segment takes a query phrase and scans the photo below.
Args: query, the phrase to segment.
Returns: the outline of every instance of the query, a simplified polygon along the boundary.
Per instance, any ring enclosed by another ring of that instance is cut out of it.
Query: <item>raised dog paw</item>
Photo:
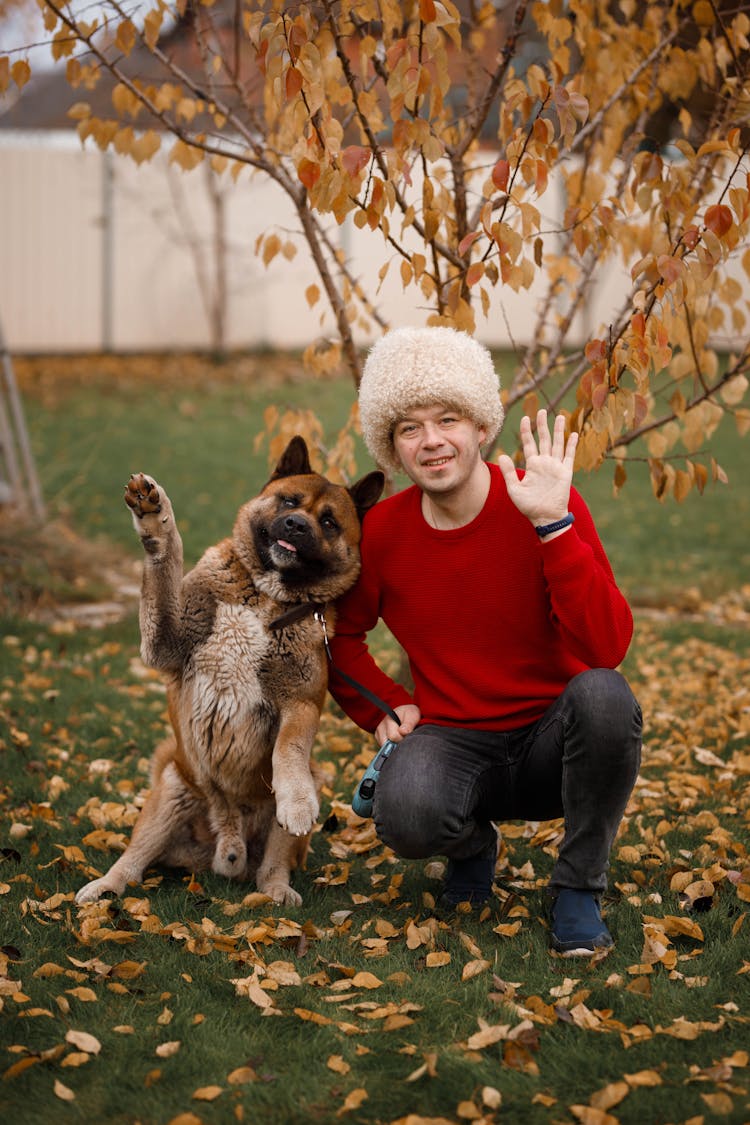
[[[298,837],[304,836],[311,832],[316,822],[319,811],[319,804],[316,794],[303,791],[283,796],[277,794],[276,803],[276,817],[280,826],[291,835]]]
[[[161,510],[161,493],[157,483],[142,473],[132,474],[126,488],[124,498],[126,503],[136,517],[140,519],[149,514],[158,514]]]
[[[150,554],[157,554],[160,544],[170,532],[174,524],[173,515],[169,498],[157,482],[142,473],[132,474],[125,491],[124,499],[132,514],[136,530],[141,538],[144,549]]]

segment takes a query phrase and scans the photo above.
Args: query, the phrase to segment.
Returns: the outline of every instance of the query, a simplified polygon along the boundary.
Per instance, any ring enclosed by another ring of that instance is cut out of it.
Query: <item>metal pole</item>
[[[17,387],[11,358],[6,345],[1,321],[0,323],[0,359],[2,368],[4,385],[10,408],[10,414],[15,431],[27,484],[28,496],[33,513],[41,523],[47,517],[27,431],[20,397]],[[12,449],[13,439],[12,434],[8,433],[9,444],[8,449]]]

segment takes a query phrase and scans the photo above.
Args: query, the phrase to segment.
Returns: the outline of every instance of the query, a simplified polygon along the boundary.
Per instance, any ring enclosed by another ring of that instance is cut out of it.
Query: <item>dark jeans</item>
[[[550,890],[564,887],[602,892],[605,888],[609,853],[638,774],[640,762],[642,718],[640,708],[623,676],[609,669],[594,669],[577,675],[543,717],[531,725],[508,732],[488,732],[425,724],[403,739],[384,764],[375,792],[374,819],[378,835],[395,853],[406,858],[422,858],[438,854],[459,860],[483,851],[495,836],[490,821],[564,819],[566,829],[550,882]]]

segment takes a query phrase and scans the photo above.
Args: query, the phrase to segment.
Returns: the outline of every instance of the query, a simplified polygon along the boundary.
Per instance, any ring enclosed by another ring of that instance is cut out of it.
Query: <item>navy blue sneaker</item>
[[[598,894],[592,891],[563,888],[554,896],[551,907],[551,948],[562,957],[592,956],[613,946],[613,940],[601,917]]]
[[[475,856],[460,860],[449,860],[446,870],[444,886],[440,899],[440,905],[454,907],[463,902],[467,902],[473,905],[481,905],[491,896],[497,858],[499,841],[497,835],[486,848]]]

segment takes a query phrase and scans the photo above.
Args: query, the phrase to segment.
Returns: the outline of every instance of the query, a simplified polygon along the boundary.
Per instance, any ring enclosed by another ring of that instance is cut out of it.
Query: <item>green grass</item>
[[[506,825],[500,890],[486,912],[444,918],[432,908],[439,884],[427,863],[398,861],[348,808],[353,785],[374,748],[332,705],[323,716],[316,752],[331,777],[306,871],[296,877],[304,902],[298,910],[242,902],[251,890],[206,873],[156,871],[118,902],[78,909],[72,895],[117,852],[85,843],[98,797],[104,829],[127,836],[152,750],[166,729],[164,690],[139,664],[136,616],[94,629],[11,613],[0,623],[0,983],[0,1116],[19,1125],[72,1121],[165,1125],[169,1122],[378,1123],[425,1119],[525,1123],[725,1121],[737,1125],[750,1119],[748,1065],[750,880],[747,537],[748,486],[741,472],[744,449],[728,425],[718,435],[717,457],[731,480],[681,504],[655,502],[637,470],[618,499],[612,500],[610,470],[575,482],[589,501],[621,584],[641,609],[626,671],[645,709],[646,737],[643,770],[612,857],[606,917],[618,943],[607,959],[593,965],[552,959],[548,952],[543,887],[554,860],[554,826]],[[129,561],[139,553],[121,493],[130,471],[144,469],[162,480],[173,497],[190,559],[229,530],[236,507],[268,474],[265,454],[252,452],[266,404],[313,406],[325,416],[329,439],[346,419],[352,396],[345,382],[254,386],[224,377],[214,384],[120,378],[109,382],[90,377],[26,393],[27,417],[51,514],[87,542],[97,535]],[[52,592],[97,596],[98,548]],[[678,888],[702,877],[714,882],[703,913],[682,911]],[[266,1015],[231,982],[254,974],[264,983],[275,1014]],[[507,1026],[498,1041],[468,1046],[481,1027]],[[97,1054],[65,1038],[85,1031],[101,1044]],[[42,589],[48,581],[36,556],[32,579]],[[483,961],[478,974],[463,980],[465,965]],[[398,659],[380,634],[383,660]],[[647,934],[665,934],[661,946],[644,944]],[[157,1054],[168,1043],[180,1043],[174,1054]]]

